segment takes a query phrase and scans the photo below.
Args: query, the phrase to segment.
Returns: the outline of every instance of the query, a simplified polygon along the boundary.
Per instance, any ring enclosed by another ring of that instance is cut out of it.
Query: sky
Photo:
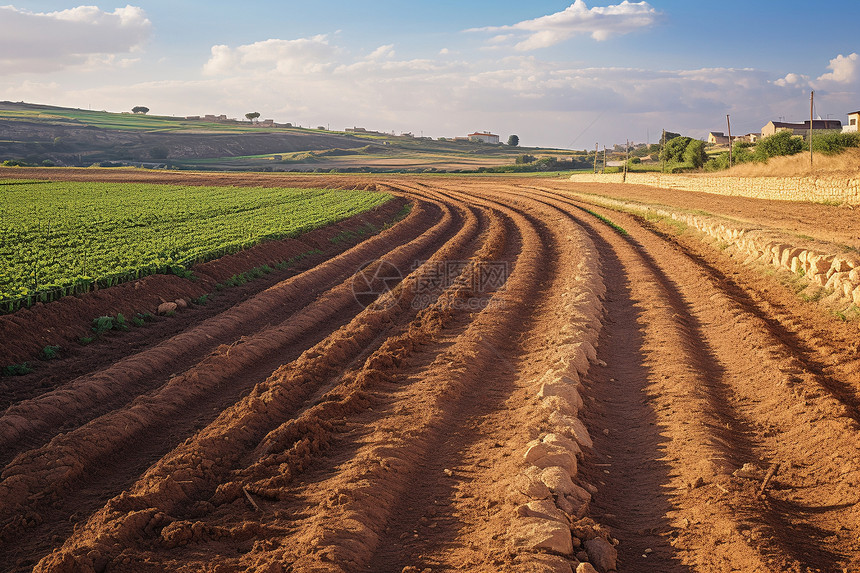
[[[0,0],[0,99],[117,112],[146,105],[152,114],[175,116],[222,114],[238,118],[255,110],[264,119],[339,130],[349,127],[435,137],[452,137],[480,131],[519,136],[522,145],[582,149],[630,141],[656,143],[663,129],[705,139],[709,131],[726,131],[726,114],[731,116],[732,134],[758,133],[769,120],[803,121],[809,117],[810,90],[815,90],[815,116],[846,121],[846,114],[860,109],[860,0],[753,0],[654,0],[635,2],[616,0],[511,1],[507,0],[364,0],[245,0],[241,3],[218,0],[147,0],[89,5],[63,0],[23,1],[4,6]]]

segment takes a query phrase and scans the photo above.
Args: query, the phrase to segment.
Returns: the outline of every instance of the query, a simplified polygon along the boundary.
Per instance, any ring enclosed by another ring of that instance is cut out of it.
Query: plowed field
[[[310,266],[167,334],[129,344],[107,364],[73,353],[37,391],[5,398],[0,423],[0,567],[9,571],[357,572],[526,571],[613,571],[854,571],[860,564],[860,362],[857,324],[838,321],[811,303],[803,304],[781,284],[689,236],[678,237],[640,219],[585,203],[569,182],[521,179],[319,178],[177,175],[192,183],[374,188],[396,194],[414,205],[407,218],[345,251],[328,254]],[[840,212],[812,205],[792,208],[797,219],[825,221]],[[117,177],[72,171],[64,178]]]

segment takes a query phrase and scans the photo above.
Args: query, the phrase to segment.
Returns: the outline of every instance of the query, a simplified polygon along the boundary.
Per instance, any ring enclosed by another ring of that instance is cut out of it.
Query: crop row
[[[171,272],[182,275],[194,264],[245,248],[265,240],[293,237],[370,209],[386,201],[389,195],[355,191],[266,188],[205,187],[115,183],[23,181],[0,181],[0,310],[9,311],[34,303],[89,290],[95,286],[107,286],[149,274]]]

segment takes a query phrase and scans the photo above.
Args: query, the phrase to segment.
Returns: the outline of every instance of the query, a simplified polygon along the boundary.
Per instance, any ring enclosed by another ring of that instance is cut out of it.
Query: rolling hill
[[[398,136],[369,132],[359,134],[288,126],[269,126],[240,121],[211,121],[164,116],[84,110],[25,103],[0,102],[0,160],[16,164],[88,167],[92,165],[166,167],[185,169],[277,171],[370,171],[381,172],[404,171],[468,171],[511,164],[523,153],[571,161],[576,153],[568,150],[513,147],[470,142]]]

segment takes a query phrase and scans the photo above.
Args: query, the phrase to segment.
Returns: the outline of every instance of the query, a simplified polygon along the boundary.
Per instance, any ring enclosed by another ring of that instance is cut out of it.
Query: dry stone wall
[[[665,208],[607,198],[574,194],[586,201],[608,207],[646,215],[651,214],[672,219],[686,224],[717,240],[734,247],[733,254],[743,259],[744,264],[762,263],[801,275],[813,285],[821,287],[840,298],[844,298],[860,308],[860,255],[842,252],[837,244],[828,249],[806,248],[796,245],[791,237],[765,229],[753,227],[711,216],[695,215]]]
[[[860,204],[860,176],[850,177],[748,177],[714,176],[686,174],[642,173],[627,173],[626,183],[666,188],[733,196],[740,196],[765,199],[819,202],[836,202],[852,204]],[[586,183],[622,183],[624,174],[586,174],[572,174],[570,181]]]
[[[543,573],[611,572],[616,570],[616,543],[607,530],[588,518],[589,503],[596,488],[591,484],[577,479],[579,462],[584,452],[594,446],[588,430],[579,417],[584,405],[581,393],[581,377],[585,376],[591,364],[598,361],[596,347],[602,324],[605,288],[596,247],[583,231],[572,228],[568,240],[575,242],[580,258],[573,272],[568,274],[562,291],[564,301],[559,311],[565,318],[558,333],[557,359],[543,375],[533,381],[530,389],[537,398],[541,423],[535,439],[528,443],[522,453],[523,468],[514,481],[514,489],[528,501],[519,506],[508,534],[513,552],[532,554],[528,570]]]

